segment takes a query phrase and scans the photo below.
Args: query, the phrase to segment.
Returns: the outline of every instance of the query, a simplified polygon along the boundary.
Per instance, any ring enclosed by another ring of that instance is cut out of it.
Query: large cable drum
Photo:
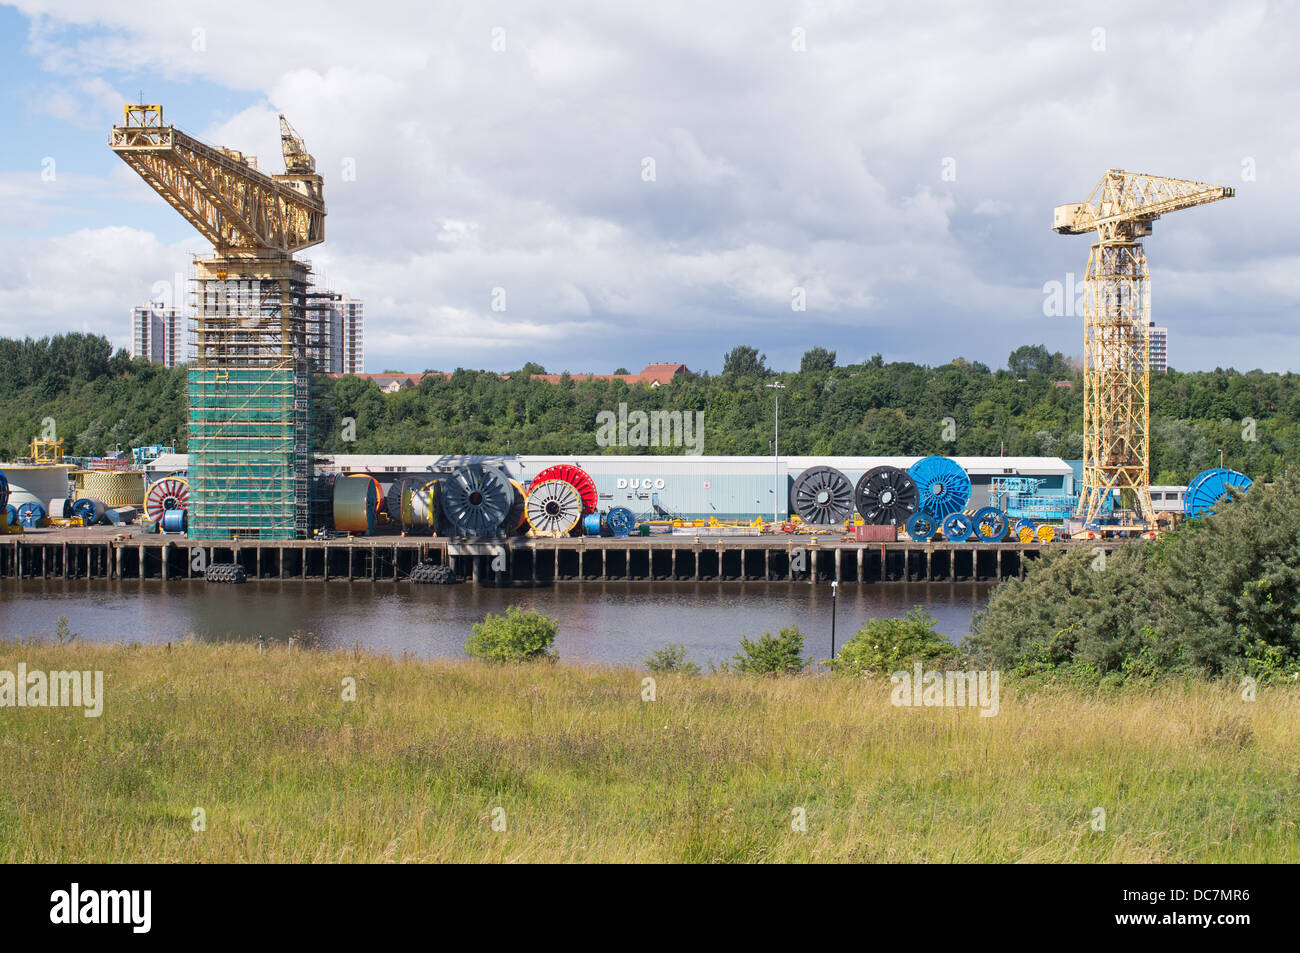
[[[938,456],[930,456],[917,461],[908,471],[916,482],[919,493],[919,508],[939,520],[953,513],[963,511],[971,497],[971,483],[968,475],[957,463],[949,458]]]
[[[968,540],[976,530],[972,519],[960,512],[950,514],[942,520],[941,528],[945,539],[951,542],[962,542]]]
[[[576,465],[558,464],[543,469],[533,479],[532,483],[536,484],[551,480],[561,480],[570,484],[578,492],[583,508],[583,515],[594,512],[599,508],[598,492],[594,481],[586,471]]]
[[[108,510],[101,501],[87,498],[83,498],[75,501],[72,506],[73,515],[80,518],[85,526],[93,525],[99,522]]]
[[[1001,541],[1006,537],[1009,527],[1009,522],[1007,516],[996,506],[987,506],[979,509],[973,514],[972,518],[977,536],[982,540],[989,541]]]
[[[525,509],[526,491],[522,484],[512,478],[508,480],[514,492],[511,507],[503,524],[502,531],[507,535],[523,530],[527,524]]]
[[[610,509],[606,517],[606,524],[611,534],[616,537],[623,537],[630,536],[635,529],[636,523],[635,517],[631,510],[625,507],[619,506]]]
[[[144,505],[146,516],[156,522],[160,522],[168,510],[187,510],[189,503],[189,485],[187,479],[170,475],[151,484],[145,494]]]
[[[87,498],[101,500],[107,507],[132,506],[143,506],[145,493],[145,474],[141,471],[99,471],[91,470],[80,473],[79,486],[74,495],[76,499]]]
[[[46,518],[46,509],[40,502],[32,501],[21,504],[16,511],[16,522],[27,528],[34,528],[43,524]]]
[[[374,532],[380,492],[378,482],[368,474],[341,474],[334,480],[333,495],[333,519],[335,531],[370,535]]]
[[[0,510],[7,506],[10,493],[8,482],[3,472],[0,472]]]
[[[918,510],[906,521],[905,528],[910,537],[916,542],[926,542],[931,540],[938,529],[938,520],[923,510]]]
[[[438,479],[421,483],[415,480],[401,480],[401,498],[398,511],[403,532],[422,534],[442,535],[442,481]]]
[[[846,521],[853,514],[854,488],[842,472],[830,466],[816,466],[803,471],[793,483],[790,494],[790,507],[806,524],[829,525]]]
[[[498,469],[480,464],[471,464],[457,469],[445,479],[442,490],[442,511],[460,536],[498,536],[512,504],[513,490],[506,476]]]
[[[1213,468],[1202,472],[1189,483],[1184,499],[1184,515],[1188,518],[1198,517],[1208,512],[1213,513],[1217,505],[1231,499],[1229,488],[1244,492],[1248,491],[1253,484],[1251,479],[1238,471],[1225,468]]]
[[[537,535],[559,538],[570,533],[583,515],[583,503],[577,488],[563,480],[548,480],[531,486],[525,505],[527,520]]]
[[[891,466],[885,465],[871,468],[859,478],[854,490],[854,502],[865,523],[873,525],[905,525],[908,519],[918,508],[919,492],[915,481],[907,471]]]

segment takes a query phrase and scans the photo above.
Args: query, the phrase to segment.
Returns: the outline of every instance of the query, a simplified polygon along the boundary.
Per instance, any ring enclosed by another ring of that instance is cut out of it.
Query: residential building
[[[131,334],[130,353],[132,357],[141,357],[169,368],[179,365],[185,361],[186,327],[185,317],[182,311],[159,303],[149,303],[133,308],[131,314]]]
[[[364,368],[364,305],[362,301],[340,293],[317,291],[310,295],[307,341],[319,372],[330,374],[360,374]]]
[[[1163,373],[1168,370],[1167,347],[1168,327],[1157,327],[1152,321],[1148,327],[1149,339],[1150,371]]]

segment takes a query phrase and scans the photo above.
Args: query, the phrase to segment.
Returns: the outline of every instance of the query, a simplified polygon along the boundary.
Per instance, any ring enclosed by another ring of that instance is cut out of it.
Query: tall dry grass
[[[612,861],[1299,861],[1300,851],[1300,688],[1266,687],[1249,703],[1231,685],[1174,683],[1104,693],[1003,683],[1000,714],[983,719],[973,710],[895,708],[889,702],[889,683],[832,677],[659,676],[656,702],[642,702],[642,671],[551,666],[495,667],[465,662],[418,662],[371,656],[186,643],[173,648],[0,644],[0,669],[103,669],[106,699],[98,720],[68,709],[0,709],[0,860],[57,862]],[[356,701],[341,699],[344,678],[356,679]],[[795,807],[806,811],[807,831],[792,830]],[[206,831],[191,830],[195,807],[206,812]],[[1098,806],[1107,812],[1104,832],[1089,825]]]

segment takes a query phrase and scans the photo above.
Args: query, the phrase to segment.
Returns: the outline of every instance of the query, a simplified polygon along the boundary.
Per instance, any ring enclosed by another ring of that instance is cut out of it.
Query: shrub
[[[473,658],[493,662],[518,662],[538,660],[556,661],[557,656],[552,648],[558,629],[558,623],[555,619],[519,606],[508,606],[505,615],[488,614],[483,621],[473,626],[473,634],[465,645],[465,651]]]
[[[807,668],[809,663],[803,659],[805,636],[796,626],[781,628],[778,637],[767,633],[753,642],[743,635],[740,640],[741,652],[733,657],[735,662],[734,671],[746,674],[777,675],[798,674]]]
[[[914,662],[929,663],[949,662],[960,654],[959,649],[944,636],[933,629],[937,621],[920,607],[916,607],[904,617],[867,620],[855,636],[844,645],[837,658],[828,661],[829,668],[838,673],[852,675],[885,674],[910,668]]]
[[[696,663],[687,659],[685,646],[677,643],[669,643],[652,653],[643,663],[648,670],[653,673],[676,673],[690,675],[698,675],[701,670],[700,666]]]
[[[1282,678],[1300,671],[1300,485],[1300,473],[1291,470],[1271,485],[1259,480],[1249,492],[1219,507],[1215,514],[1188,521],[1157,541],[1125,544],[1101,561],[1088,546],[1047,554],[1030,565],[1023,580],[1012,580],[996,588],[986,609],[974,617],[967,646],[981,663],[1026,674],[1075,675],[1094,672],[1097,678],[1148,678],[1169,674]]]

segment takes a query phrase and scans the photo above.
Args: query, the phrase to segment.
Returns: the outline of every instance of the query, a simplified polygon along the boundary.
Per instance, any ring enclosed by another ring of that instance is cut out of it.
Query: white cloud
[[[1237,183],[1236,200],[1162,220],[1149,244],[1157,303],[1178,302],[1170,339],[1189,364],[1295,365],[1300,345],[1258,340],[1289,307],[1290,182],[1300,167],[1300,147],[1284,117],[1296,113],[1295,9],[1252,3],[1226,10],[1195,5],[1173,21],[1165,9],[1117,2],[1024,8],[1012,17],[955,2],[924,11],[899,5],[733,3],[394,5],[373,16],[351,3],[315,3],[309,16],[286,5],[135,3],[127,10],[93,0],[18,0],[35,22],[32,44],[60,82],[48,108],[76,123],[107,108],[124,73],[145,72],[253,93],[265,101],[208,127],[182,100],[166,103],[167,119],[203,139],[258,155],[263,171],[279,170],[277,112],[284,112],[304,137],[326,179],[328,243],[306,254],[335,287],[368,300],[368,350],[377,366],[519,365],[526,359],[598,369],[677,349],[688,364],[717,367],[727,346],[745,341],[788,366],[811,344],[835,347],[846,361],[873,354],[936,362],[960,353],[996,364],[1021,342],[1077,352],[1081,327],[1041,319],[1041,283],[1084,269],[1087,241],[1065,241],[1048,230],[1053,206],[1085,198],[1107,167]],[[489,311],[489,290],[509,289],[509,317]],[[807,287],[809,313],[790,312],[793,286]],[[184,249],[157,246],[144,255],[169,255],[184,268]],[[155,261],[116,264],[139,276],[158,268]],[[806,31],[806,52],[790,49],[794,26]],[[123,315],[139,290],[103,307]],[[643,157],[655,158],[656,181],[642,181]],[[1240,181],[1244,157],[1257,167],[1257,181]],[[1093,26],[1106,29],[1105,51],[1093,51]],[[138,212],[116,195],[124,225]],[[494,28],[504,30],[504,52],[492,50]],[[130,183],[124,168],[103,189]],[[0,322],[16,320],[0,298]],[[1217,332],[1231,313],[1234,335]]]

